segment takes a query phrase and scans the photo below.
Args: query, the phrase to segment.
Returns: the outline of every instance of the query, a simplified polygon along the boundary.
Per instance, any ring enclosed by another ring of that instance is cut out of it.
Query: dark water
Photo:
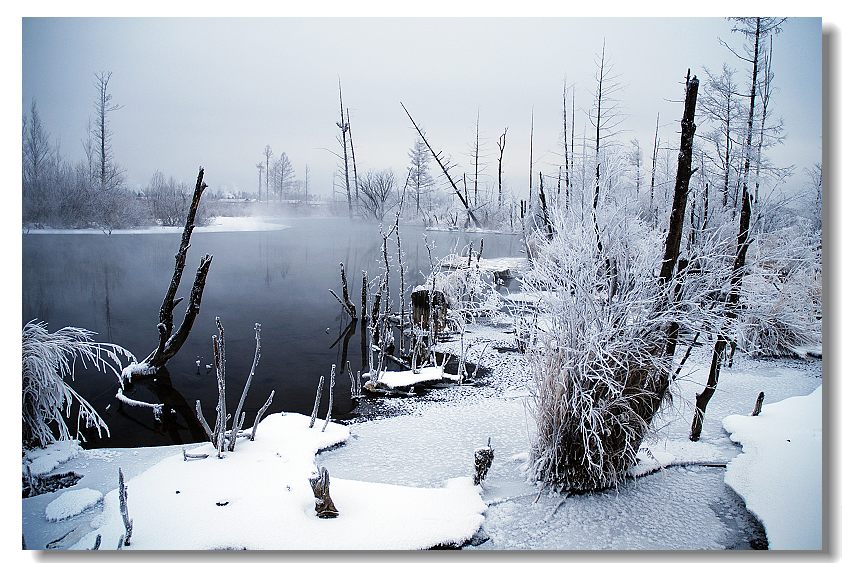
[[[276,394],[269,412],[310,412],[320,374],[328,379],[332,363],[340,364],[344,347],[353,370],[361,369],[360,326],[348,327],[348,318],[327,289],[341,293],[338,263],[345,262],[353,302],[360,307],[361,270],[367,270],[370,280],[383,271],[378,226],[341,219],[283,219],[292,228],[270,232],[194,233],[179,294],[187,299],[200,256],[208,252],[214,256],[198,317],[186,344],[157,377],[133,384],[125,393],[138,400],[166,405],[163,423],[156,423],[150,409],[123,406],[114,397],[119,384],[114,376],[80,369],[72,385],[103,415],[110,429],[110,439],[88,434],[86,447],[126,447],[186,443],[206,439],[194,415],[195,400],[201,400],[205,417],[213,424],[217,395],[215,374],[204,366],[212,363],[211,336],[216,333],[214,318],[220,316],[226,336],[228,409],[235,408],[254,356],[254,322],[262,325],[262,356],[245,405],[247,427],[273,388]],[[120,344],[142,359],[157,346],[157,316],[170,279],[181,234],[49,235],[23,235],[23,322],[36,318],[48,322],[50,331],[72,325],[98,332],[98,340]],[[521,243],[517,236],[439,232],[426,232],[428,239],[436,244],[434,258],[484,240],[484,257],[520,256]],[[406,292],[423,279],[430,266],[421,228],[401,226],[402,246],[407,266]],[[338,373],[333,412],[340,415],[352,409],[348,374]],[[182,322],[183,303],[175,311],[176,328]],[[397,294],[398,280],[393,275],[393,295]],[[327,399],[325,392],[320,415],[326,411]]]

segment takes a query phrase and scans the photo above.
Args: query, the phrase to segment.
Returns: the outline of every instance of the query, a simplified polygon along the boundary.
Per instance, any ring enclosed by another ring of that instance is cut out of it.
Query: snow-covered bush
[[[456,320],[458,330],[461,325],[480,317],[489,317],[493,318],[501,313],[502,296],[496,288],[493,272],[480,268],[481,257],[474,251],[469,248],[470,258],[461,257],[455,254],[450,254],[441,259],[429,277],[425,285],[442,292],[447,300],[449,318]]]
[[[49,334],[46,323],[31,321],[24,326],[22,334],[22,429],[24,446],[45,446],[55,441],[83,437],[80,430],[93,428],[101,436],[104,430],[108,435],[108,428],[104,420],[88,402],[72,388],[67,379],[73,380],[77,360],[85,367],[90,366],[105,373],[111,372],[119,379],[123,365],[121,360],[136,361],[132,354],[116,344],[92,342],[93,332],[78,327],[66,327]],[[75,436],[71,436],[66,419],[70,418],[74,399],[78,404]]]
[[[628,468],[635,463],[637,451],[652,418],[668,395],[672,360],[664,351],[668,323],[676,321],[683,325],[698,322],[699,308],[676,299],[674,284],[662,284],[658,277],[664,246],[661,235],[617,205],[600,212],[598,236],[590,214],[558,213],[553,219],[553,236],[550,240],[536,233],[532,270],[523,277],[523,289],[539,297],[532,302],[529,317],[537,314],[526,349],[533,375],[531,406],[537,427],[529,455],[532,479],[563,490],[597,490],[616,485],[625,478]]]
[[[739,316],[737,343],[741,349],[753,355],[774,356],[796,355],[799,348],[816,345],[821,342],[822,295],[821,259],[820,252],[805,229],[795,225],[769,233],[758,234],[754,259],[743,281],[744,307]]]

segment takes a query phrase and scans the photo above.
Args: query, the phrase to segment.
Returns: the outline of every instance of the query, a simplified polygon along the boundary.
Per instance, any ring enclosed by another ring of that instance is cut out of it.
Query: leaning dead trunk
[[[183,232],[180,246],[175,258],[175,265],[172,278],[161,307],[158,326],[159,342],[157,347],[142,363],[129,366],[123,373],[125,378],[130,378],[135,375],[144,375],[153,374],[178,352],[186,340],[199,312],[204,287],[212,259],[212,255],[205,255],[200,261],[182,324],[174,334],[173,312],[175,307],[184,298],[176,298],[184,268],[201,196],[207,185],[203,180],[204,169],[200,167],[193,195]]]

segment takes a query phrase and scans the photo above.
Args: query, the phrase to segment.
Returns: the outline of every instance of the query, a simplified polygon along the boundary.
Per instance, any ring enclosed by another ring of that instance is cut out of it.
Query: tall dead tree
[[[273,155],[272,148],[267,144],[264,148],[263,155],[265,159],[265,168],[266,172],[265,181],[265,188],[266,198],[267,204],[270,199],[269,193],[270,169],[270,159]]]
[[[564,154],[565,182],[565,208],[569,208],[569,191],[570,187],[569,168],[569,160],[567,138],[568,140],[567,125],[567,81],[565,77],[563,89],[563,132]]]
[[[350,116],[348,108],[346,106],[345,110],[346,114],[346,122],[348,126],[348,134],[349,142],[351,150],[351,156],[353,167],[354,178],[355,188],[355,200],[358,204],[359,200],[359,187],[355,153],[354,147],[351,127]]]
[[[203,180],[204,169],[200,167],[190,207],[183,232],[179,249],[175,257],[175,265],[172,278],[161,307],[158,326],[159,340],[158,346],[144,361],[141,365],[129,370],[128,375],[143,375],[155,372],[166,364],[180,349],[186,340],[199,312],[204,287],[213,256],[206,254],[200,261],[191,291],[189,300],[181,326],[174,334],[173,313],[175,306],[182,301],[182,297],[176,298],[184,268],[201,196],[207,185]]]
[[[696,406],[689,439],[696,442],[700,437],[707,405],[715,392],[718,382],[727,344],[731,340],[729,333],[736,318],[745,268],[748,249],[751,242],[749,236],[752,208],[752,198],[749,193],[748,180],[751,168],[752,148],[752,133],[756,100],[760,47],[761,38],[768,34],[778,32],[784,18],[737,18],[738,24],[732,30],[754,39],[753,59],[742,58],[752,64],[752,78],[746,134],[742,188],[742,201],[737,238],[736,254],[730,279],[730,286],[724,306],[724,320],[716,341],[706,384],[702,392],[696,395]]]
[[[414,120],[403,103],[399,102],[406,113],[420,137],[424,142],[434,159],[442,170],[451,186],[463,205],[471,222],[477,227],[481,227],[482,225],[473,212],[468,200],[461,192],[450,174],[450,170],[454,166],[442,160],[441,156],[441,152],[436,152],[431,146],[429,142],[419,126]]]
[[[502,164],[504,151],[506,143],[506,136],[508,128],[504,128],[504,132],[500,136],[498,140],[497,145],[499,150],[498,165],[498,207],[502,206]]]
[[[95,86],[97,90],[97,97],[95,103],[95,115],[96,123],[93,136],[97,145],[97,161],[99,188],[105,190],[114,187],[119,181],[120,172],[114,160],[111,142],[112,133],[109,124],[109,114],[123,107],[113,102],[112,96],[108,88],[112,73],[108,71],[95,74]]]
[[[532,209],[533,192],[533,148],[534,126],[534,107],[531,112],[530,140],[529,151],[529,197],[528,204],[531,211],[531,207]]]
[[[649,210],[651,214],[653,211],[656,170],[657,159],[659,147],[659,112],[656,117],[656,126],[653,147],[652,165],[649,201]]]
[[[669,285],[673,278],[680,251],[690,179],[695,170],[691,169],[693,152],[693,141],[696,128],[695,121],[695,113],[699,83],[696,77],[690,78],[690,70],[688,69],[686,84],[685,107],[681,123],[682,127],[674,194],[668,234],[665,243],[665,251],[659,278],[664,286]],[[667,336],[665,348],[665,356],[672,358],[675,351],[679,328],[678,323],[673,321],[667,330]]]
[[[343,151],[344,172],[345,186],[347,197],[349,218],[353,216],[353,209],[351,196],[349,172],[348,147],[347,137],[351,128],[345,118],[345,112],[342,98],[341,81],[340,78],[339,83],[340,121],[336,123],[341,132],[341,140]]]

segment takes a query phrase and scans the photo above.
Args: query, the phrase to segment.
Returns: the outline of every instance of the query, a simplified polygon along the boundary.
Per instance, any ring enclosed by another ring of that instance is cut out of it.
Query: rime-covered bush
[[[740,348],[750,354],[762,356],[780,356],[797,355],[800,348],[817,345],[821,340],[822,294],[821,259],[820,252],[806,230],[796,224],[770,233],[762,233],[757,236],[754,259],[743,281],[743,297],[745,305],[740,314],[737,329],[737,342]]]
[[[479,317],[494,317],[500,314],[503,302],[501,294],[496,290],[493,273],[482,269],[478,265],[477,253],[473,252],[469,266],[466,258],[453,254],[448,255],[441,259],[427,280],[426,285],[432,287],[434,277],[435,288],[443,293],[447,300],[449,315],[461,318],[466,322],[470,322]]]
[[[596,490],[618,485],[625,477],[653,417],[668,394],[671,360],[663,355],[666,328],[673,319],[683,325],[694,323],[700,308],[692,306],[692,299],[678,303],[672,284],[664,287],[658,278],[664,247],[661,235],[617,206],[600,214],[598,236],[590,214],[560,213],[553,219],[553,237],[533,240],[533,270],[523,277],[523,290],[537,296],[529,313],[535,320],[526,350],[532,372],[531,407],[536,426],[530,453],[530,472],[533,479],[554,488],[573,491]]]
[[[103,431],[108,435],[108,426],[95,409],[69,384],[74,378],[76,364],[92,367],[103,372],[111,372],[119,379],[123,359],[134,361],[134,355],[121,347],[113,344],[92,342],[93,333],[84,329],[73,327],[66,327],[49,334],[46,323],[31,321],[24,326],[22,334],[22,435],[24,446],[45,446],[55,441],[76,438],[84,438],[81,434],[82,429],[93,429],[101,436]],[[76,430],[73,436],[67,422],[74,410],[76,415]]]

